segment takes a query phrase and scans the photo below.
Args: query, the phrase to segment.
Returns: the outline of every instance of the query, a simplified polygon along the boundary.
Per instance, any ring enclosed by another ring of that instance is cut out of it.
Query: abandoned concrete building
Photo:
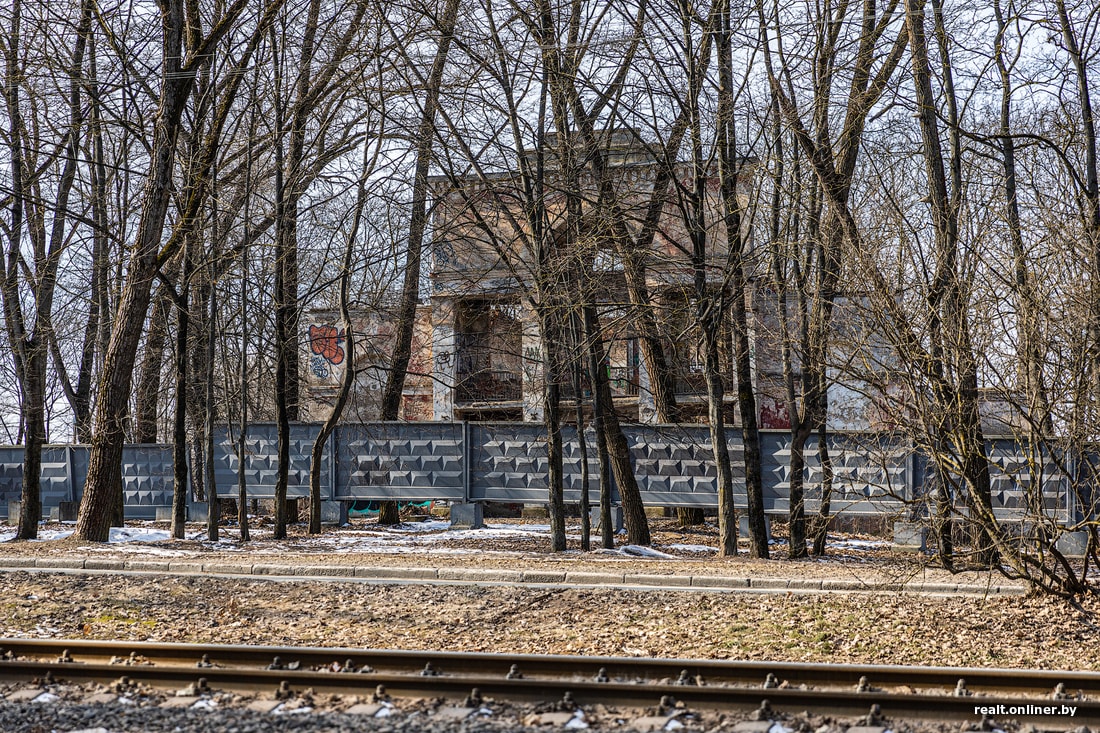
[[[400,418],[404,420],[541,421],[544,400],[543,347],[535,305],[536,255],[531,250],[530,224],[525,220],[519,176],[511,173],[434,179],[430,279],[431,291],[418,310],[411,359]],[[706,404],[701,343],[695,322],[688,240],[682,210],[672,200],[664,206],[642,262],[651,313],[675,381],[676,402],[685,421],[705,421]],[[579,252],[598,308],[615,408],[623,420],[654,424],[659,418],[639,340],[639,307],[630,303],[621,255],[600,232],[599,212],[589,203],[585,216],[590,232],[581,232],[570,251]],[[777,300],[766,276],[751,279],[746,297],[759,423],[762,428],[789,429],[790,417],[781,356]],[[355,315],[358,381],[345,420],[376,420],[391,351],[394,317],[376,310]],[[307,419],[323,419],[340,382],[343,334],[336,332],[334,311],[312,311],[303,321],[309,332],[304,337]],[[612,138],[607,157],[619,208],[633,224],[644,218],[657,165],[631,138]],[[890,417],[870,397],[865,385],[839,378],[830,389],[830,426],[834,429],[890,428]],[[721,356],[729,422],[739,424],[728,313]],[[717,214],[718,182],[708,181],[708,231],[715,261],[724,260],[725,234]],[[586,375],[560,385],[567,405],[588,392]],[[560,193],[544,197],[551,227],[565,216]]]
[[[533,301],[534,257],[524,235],[528,232],[518,200],[518,175],[502,174],[435,179],[430,260],[431,293],[418,310],[409,375],[404,386],[402,420],[480,420],[531,421],[541,419],[543,398],[542,345]],[[665,206],[643,264],[652,311],[676,385],[677,399],[686,419],[701,419],[705,413],[702,362],[689,293],[691,278],[685,247],[685,225],[672,205]],[[625,420],[654,423],[658,417],[637,332],[637,306],[630,305],[620,255],[594,231],[588,239],[586,270],[598,308],[615,408]],[[336,312],[316,310],[305,314],[303,339],[306,419],[322,419],[335,396],[344,368],[344,335],[336,326]],[[392,342],[394,319],[381,309],[357,311],[354,316],[356,384],[345,420],[376,420]],[[620,208],[636,222],[644,215],[657,165],[629,136],[617,135],[609,142],[608,157]],[[781,399],[779,358],[763,358],[757,346],[757,376],[762,418],[767,426],[785,427],[785,400]],[[549,194],[545,200],[552,226],[565,217],[560,195]],[[586,375],[561,387],[564,400],[571,401],[588,389]],[[722,357],[731,407],[734,403],[728,328]],[[755,287],[750,297],[752,313],[760,312],[762,293]],[[710,235],[716,243],[725,236],[716,225]]]

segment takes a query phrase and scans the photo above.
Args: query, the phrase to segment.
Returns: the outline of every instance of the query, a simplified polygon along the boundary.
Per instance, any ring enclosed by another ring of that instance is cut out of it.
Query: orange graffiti
[[[340,343],[344,338],[344,333],[333,326],[309,326],[309,335],[312,352],[321,356],[334,365],[338,365],[343,362],[345,353]]]

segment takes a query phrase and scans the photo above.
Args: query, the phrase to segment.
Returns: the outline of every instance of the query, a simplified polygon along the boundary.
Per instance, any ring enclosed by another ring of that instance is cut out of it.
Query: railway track
[[[263,646],[225,646],[73,640],[0,639],[0,680],[11,682],[51,679],[79,683],[109,684],[123,678],[165,690],[201,689],[200,680],[210,689],[263,693],[284,690],[369,697],[381,687],[393,697],[464,699],[475,688],[485,697],[527,702],[552,702],[569,698],[581,706],[597,703],[639,708],[654,707],[671,699],[691,710],[758,710],[766,699],[775,716],[805,712],[843,716],[865,716],[875,705],[886,720],[929,719],[981,720],[980,708],[1008,715],[1010,711],[1035,712],[1011,717],[1059,730],[1100,721],[1100,673],[951,668],[552,656]]]

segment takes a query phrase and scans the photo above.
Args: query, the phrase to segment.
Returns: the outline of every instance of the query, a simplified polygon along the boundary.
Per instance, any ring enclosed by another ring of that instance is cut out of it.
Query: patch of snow
[[[885,540],[871,540],[847,539],[845,540],[829,542],[826,546],[841,549],[852,549],[867,550],[880,549],[889,547],[891,543]]]
[[[394,526],[391,531],[400,532],[408,532],[412,533],[417,532],[438,531],[448,529],[450,525],[448,521],[434,521],[406,523]]]
[[[295,554],[373,554],[395,556],[406,554],[443,557],[490,555],[501,557],[523,557],[527,542],[544,542],[550,531],[549,524],[516,524],[496,522],[479,529],[451,529],[447,521],[434,519],[426,522],[410,522],[391,528],[373,524],[330,530],[319,536],[293,535],[286,540],[274,540],[271,524],[251,528],[251,543],[239,543],[239,527],[232,525],[222,528],[219,542],[208,542],[205,528],[192,524],[187,534],[190,545],[173,540],[163,523],[132,522],[125,528],[112,528],[108,544],[91,544],[81,549],[91,554],[113,553],[124,556],[149,556],[167,558],[195,557],[211,551],[232,555],[243,553],[257,556]],[[680,542],[656,548],[628,544],[612,550],[599,548],[583,554],[602,556],[609,561],[627,563],[639,560],[681,560],[687,555],[712,556],[718,551],[713,546]],[[828,546],[832,554],[820,562],[874,562],[875,555],[870,551],[888,547],[888,540],[846,538],[842,535],[831,539]],[[47,542],[72,536],[72,528],[51,524],[42,526],[38,540]],[[579,540],[579,521],[574,519],[567,528],[572,545]],[[15,539],[16,527],[0,527],[0,542]],[[580,556],[581,551],[573,549],[568,554]],[[501,549],[490,549],[498,539]]]
[[[118,544],[134,542],[160,542],[170,538],[170,532],[149,528],[128,526],[111,528],[108,541],[112,544]],[[74,530],[68,529],[57,530],[53,529],[43,529],[38,534],[37,541],[51,541],[65,539],[73,535]],[[0,539],[12,539],[16,534],[2,533]]]
[[[36,541],[47,541],[64,539],[69,537],[73,534],[73,530],[40,530]]]
[[[649,547],[635,545],[624,545],[620,550],[621,553],[632,556],[659,559],[678,559],[674,556]]]
[[[154,542],[168,540],[171,536],[169,531],[149,528],[133,527],[115,527],[110,530],[109,542],[115,543],[122,542]]]
[[[717,548],[705,545],[681,544],[676,544],[670,544],[666,546],[670,549],[686,552],[711,553],[717,553]]]

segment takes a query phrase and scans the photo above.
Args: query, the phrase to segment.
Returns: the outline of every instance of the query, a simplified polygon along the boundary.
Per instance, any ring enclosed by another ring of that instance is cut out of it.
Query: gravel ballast
[[[70,541],[0,542],[0,636],[13,636],[621,656],[1100,670],[1099,601],[1091,595],[1076,603],[1023,595],[1023,587],[998,575],[976,572],[953,574],[926,566],[924,556],[895,554],[881,540],[841,537],[827,559],[764,561],[713,556],[714,527],[680,530],[668,522],[655,524],[655,551],[621,545],[614,551],[549,553],[546,534],[518,522],[481,533],[409,525],[389,531],[359,522],[316,539],[293,527],[289,541],[272,542],[259,527],[256,542],[240,546],[229,527],[221,544],[203,543],[198,525],[191,525],[188,540],[135,541],[89,546]],[[455,722],[407,709],[399,718],[378,720],[338,713],[281,715],[225,710],[194,712],[128,705],[90,706],[75,699],[45,705],[0,702],[0,731],[265,731],[393,730],[433,732],[526,730],[521,713]],[[840,733],[854,721],[789,720],[791,729]],[[732,729],[732,722],[714,717],[684,720],[688,730]],[[629,728],[630,714],[604,716],[597,728]],[[959,731],[958,722],[945,727],[895,725],[895,731]]]

